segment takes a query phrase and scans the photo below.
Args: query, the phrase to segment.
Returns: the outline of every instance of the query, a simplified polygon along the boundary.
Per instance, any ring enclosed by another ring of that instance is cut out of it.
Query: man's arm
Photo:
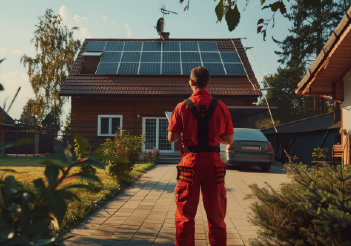
[[[177,133],[171,132],[169,130],[168,135],[168,141],[170,142],[174,142],[178,141],[181,137],[181,135]]]
[[[234,135],[234,134],[232,135],[221,135],[219,136],[222,141],[221,144],[231,144],[233,143]]]

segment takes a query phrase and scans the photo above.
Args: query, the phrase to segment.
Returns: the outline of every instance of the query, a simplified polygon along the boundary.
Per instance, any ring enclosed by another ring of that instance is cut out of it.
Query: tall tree
[[[33,39],[30,41],[34,46],[37,53],[34,57],[30,57],[25,54],[21,57],[21,63],[27,70],[30,82],[35,94],[35,100],[42,100],[45,115],[50,114],[55,126],[60,126],[60,117],[62,113],[62,107],[66,99],[59,96],[61,85],[65,80],[73,64],[75,56],[81,46],[80,40],[75,40],[73,36],[74,32],[78,28],[74,27],[70,31],[63,23],[60,15],[55,15],[52,9],[47,9],[44,16],[38,16],[39,23],[36,27]]]
[[[44,118],[44,112],[45,108],[43,104],[43,100],[42,98],[39,98],[35,99],[29,99],[25,105],[24,105],[21,116],[21,121],[24,123],[40,126]]]

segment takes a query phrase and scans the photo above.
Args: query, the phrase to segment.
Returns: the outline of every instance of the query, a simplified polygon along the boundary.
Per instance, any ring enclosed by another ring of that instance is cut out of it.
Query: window
[[[98,136],[114,136],[115,134],[117,129],[119,129],[119,134],[123,133],[122,132],[122,122],[123,116],[121,115],[98,115]]]

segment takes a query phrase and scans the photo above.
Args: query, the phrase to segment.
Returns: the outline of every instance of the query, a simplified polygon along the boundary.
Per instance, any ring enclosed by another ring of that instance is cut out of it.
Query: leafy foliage
[[[35,99],[28,99],[27,103],[23,106],[23,110],[21,116],[21,121],[27,124],[38,125],[36,126],[41,126],[41,122],[42,122],[45,116],[44,114],[45,112],[44,102],[42,98],[39,98]]]
[[[336,245],[351,245],[351,236],[349,232],[351,228],[351,169],[342,167],[332,168],[327,165],[316,168],[308,169],[306,165],[301,164],[299,165],[294,164],[285,166],[292,183],[283,184],[279,190],[276,190],[267,184],[267,187],[260,188],[256,185],[250,185],[253,194],[246,197],[246,199],[254,199],[251,208],[254,213],[250,219],[251,222],[260,228],[258,239],[251,240],[251,245]]]
[[[151,163],[155,164],[157,159],[159,156],[161,152],[157,149],[155,148],[150,152],[145,152],[141,153],[141,155],[139,157],[139,161],[146,163]]]
[[[76,54],[81,46],[81,41],[73,39],[73,34],[77,27],[70,30],[63,23],[60,15],[55,15],[52,9],[47,9],[44,16],[39,16],[39,24],[34,32],[34,36],[31,42],[34,46],[37,52],[34,57],[30,57],[25,54],[21,58],[21,62],[27,70],[30,82],[35,94],[35,102],[40,101],[42,105],[40,109],[44,111],[41,115],[49,115],[47,118],[47,125],[54,125],[58,132],[59,129],[62,107],[65,101],[59,94],[61,85],[65,80],[72,66]]]
[[[317,149],[316,147],[312,153],[312,157],[318,160],[318,159],[322,158],[324,159],[326,155],[329,151],[329,149],[327,148],[322,148],[318,147]]]
[[[74,153],[77,160],[77,161],[82,159],[86,157],[87,155],[86,151],[82,151],[84,150],[79,146],[82,146],[86,149],[88,146],[88,140],[78,136],[78,138],[75,138],[74,141]],[[86,164],[81,164],[80,166],[79,164],[80,173],[92,175],[96,175],[96,170],[92,165]]]
[[[41,178],[34,180],[33,184],[35,191],[21,189],[16,183],[13,176],[7,176],[4,180],[0,180],[0,196],[1,200],[0,207],[0,245],[51,245],[58,242],[58,236],[54,231],[59,229],[63,222],[63,219],[67,211],[67,201],[80,200],[78,196],[70,190],[75,189],[89,189],[89,186],[83,184],[71,185],[59,189],[60,184],[66,179],[74,177],[78,177],[82,180],[89,180],[100,183],[100,179],[95,175],[79,173],[71,173],[73,167],[83,164],[89,164],[99,168],[104,169],[105,167],[102,163],[93,157],[85,157],[74,162],[70,150],[70,145],[65,148],[56,145],[55,151],[57,156],[67,167],[61,166],[47,160],[40,163],[46,166],[45,173],[47,182]],[[75,135],[80,148],[86,152],[86,146],[81,136]],[[0,150],[6,148],[10,145],[10,147],[24,143],[18,143],[14,144],[4,144],[0,145]],[[104,149],[99,149],[96,156],[99,157]],[[0,170],[1,171],[12,171],[10,170]]]
[[[128,133],[124,130],[123,130],[121,135],[116,134],[115,138],[112,140],[107,138],[106,141],[102,146],[108,146],[114,143],[116,147],[110,148],[106,148],[104,152],[107,155],[115,158],[115,160],[109,159],[105,162],[108,166],[108,174],[119,182],[123,182],[129,178],[129,174],[139,157],[140,152],[141,153],[144,140],[144,136],[133,136]]]
[[[63,131],[62,129],[62,134],[65,135],[70,135],[71,129],[71,111],[69,111],[65,120],[64,127]]]

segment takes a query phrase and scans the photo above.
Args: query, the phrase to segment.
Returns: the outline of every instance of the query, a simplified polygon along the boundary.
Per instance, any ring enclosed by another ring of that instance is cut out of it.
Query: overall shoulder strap
[[[211,118],[214,112],[219,101],[218,99],[214,98],[212,98],[212,100],[210,104],[204,117],[205,122],[206,121],[209,121]]]
[[[197,121],[201,121],[203,119],[200,113],[192,101],[189,98],[185,100],[184,101],[194,116]]]

